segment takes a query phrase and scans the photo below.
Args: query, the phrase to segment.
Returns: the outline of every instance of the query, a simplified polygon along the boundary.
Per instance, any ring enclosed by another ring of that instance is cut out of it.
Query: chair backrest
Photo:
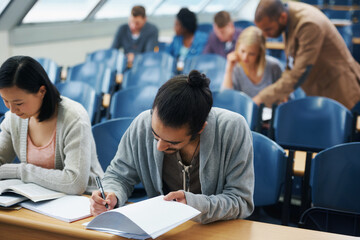
[[[113,96],[111,100],[110,108],[109,109],[111,118],[128,117],[135,117],[139,114],[144,111],[152,108],[152,105],[158,90],[158,87],[150,85],[149,86],[137,87],[133,87],[117,91]]]
[[[110,93],[112,88],[115,83],[115,76],[116,72],[108,67],[103,63],[94,62],[90,61],[91,62],[85,62],[68,68],[67,81],[77,81],[84,82],[88,84],[94,88],[97,93]]]
[[[276,143],[267,137],[261,134],[252,131],[253,138],[254,160],[255,185],[254,194],[254,202],[255,206],[260,206],[271,205],[277,203],[281,192],[281,189],[285,181],[285,174],[286,164],[287,158],[284,150]]]
[[[150,66],[146,67],[141,67],[133,68],[125,72],[124,75],[123,82],[121,86],[122,89],[126,89],[126,88],[138,86],[153,85],[160,87],[162,85],[172,77],[172,70],[162,68],[161,66]]]
[[[209,34],[212,30],[213,32],[213,24],[211,23],[199,23],[196,30],[199,31]]]
[[[96,146],[97,153],[99,161],[104,171],[105,171],[108,166],[115,155],[119,144],[122,137],[125,132],[133,120],[133,118],[119,118],[115,119],[109,120],[97,124],[92,127],[92,130]]]
[[[103,49],[92,52],[87,54],[86,61],[92,61],[102,63],[106,64],[105,65],[113,70],[115,70],[120,73],[124,71],[126,64],[124,53],[120,51],[117,49],[109,48],[111,49]]]
[[[258,106],[255,104],[249,96],[242,92],[231,89],[226,89],[219,91],[213,91],[213,106],[222,108],[227,109],[240,114],[244,117],[248,124],[251,130],[255,130],[258,118],[259,110]]]
[[[291,94],[290,93],[289,99],[292,100],[298,99],[306,97],[306,93],[304,91],[301,87],[296,88]]]
[[[174,69],[175,65],[175,61],[174,59],[169,53],[165,52],[145,52],[141,54],[137,54],[134,59],[132,68],[136,71],[137,71],[144,67],[159,67],[163,68],[166,72],[168,71],[172,72]]]
[[[359,184],[360,162],[360,142],[354,142],[337,145],[322,151],[316,155],[312,162],[311,187],[312,185],[312,201],[314,206],[328,208],[345,211],[360,213],[360,189]]]
[[[59,91],[61,95],[69,98],[83,105],[84,109],[85,108],[89,115],[90,120],[93,124],[97,122],[98,121],[97,116],[98,113],[100,109],[100,97],[93,88],[89,85],[83,82],[75,82],[77,81],[71,82],[57,83],[56,86]]]
[[[46,72],[49,78],[53,84],[60,82],[61,78],[61,75],[62,67],[56,64],[56,62],[51,59],[47,58],[35,58],[42,66]]]
[[[253,21],[245,20],[236,20],[238,21],[234,21],[234,23],[235,27],[244,29],[250,26],[254,26],[255,25]]]
[[[214,54],[202,54],[186,59],[183,71],[186,75],[192,70],[197,70],[204,74],[211,80],[210,84],[210,88],[212,91],[216,90],[220,90],[224,78],[226,65],[226,59],[220,55]]]
[[[1,98],[0,100],[0,116],[6,115],[4,114],[8,111],[10,110],[5,106],[5,104],[4,102]]]
[[[273,121],[274,134],[275,141],[285,148],[297,150],[311,151],[318,152],[324,149],[332,146],[350,141],[352,133],[352,114],[346,107],[334,100],[323,97],[306,97],[282,103],[276,108]]]

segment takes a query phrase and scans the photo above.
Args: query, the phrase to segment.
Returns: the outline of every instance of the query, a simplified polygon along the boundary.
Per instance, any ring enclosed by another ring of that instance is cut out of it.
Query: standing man
[[[254,179],[252,137],[250,129],[242,116],[236,113],[221,108],[212,108],[213,99],[209,86],[210,80],[204,75],[193,69],[188,76],[184,75],[176,76],[165,83],[158,91],[151,110],[141,113],[132,123],[121,139],[116,155],[107,169],[103,181],[106,199],[102,199],[100,191],[94,191],[91,198],[91,214],[97,215],[107,210],[105,203],[112,209],[125,203],[132,192],[133,186],[141,181],[144,186],[148,196],[152,197],[164,194],[164,199],[177,201],[193,207],[202,212],[194,220],[205,223],[221,220],[244,218],[250,215],[254,208],[253,197]]]
[[[131,66],[134,59],[135,54],[150,51],[154,51],[154,49],[158,44],[158,30],[156,26],[152,24],[147,22],[145,7],[141,6],[134,6],[131,11],[128,24],[121,25],[117,31],[111,47],[116,49],[123,48],[126,55],[127,56],[128,66]]]
[[[220,55],[226,58],[227,54],[234,51],[237,39],[241,32],[241,28],[235,28],[234,24],[229,13],[226,11],[221,11],[216,13],[214,17],[213,31],[210,35],[206,46],[205,47],[203,52],[204,54],[211,53]]]
[[[255,14],[255,23],[261,29],[267,37],[277,37],[284,32],[285,46],[285,52],[287,56],[287,64],[286,69],[279,80],[266,88],[252,99],[258,104],[263,103],[269,106],[273,103],[279,102],[287,98],[291,92],[299,86],[301,86],[307,95],[313,95],[331,98],[341,103],[351,110],[360,99],[360,65],[355,61],[338,31],[328,18],[318,9],[310,5],[298,2],[289,2],[285,5],[279,0],[262,0],[257,7]]]

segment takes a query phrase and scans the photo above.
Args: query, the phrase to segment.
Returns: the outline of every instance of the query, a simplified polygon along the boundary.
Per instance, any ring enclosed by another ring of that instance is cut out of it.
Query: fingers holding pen
[[[115,194],[112,192],[105,192],[105,194],[106,198],[104,200],[100,191],[98,190],[93,192],[91,197],[90,200],[90,210],[91,214],[95,216],[99,214],[108,210],[114,209],[117,203],[117,199]],[[106,203],[108,206],[108,208],[106,208]]]

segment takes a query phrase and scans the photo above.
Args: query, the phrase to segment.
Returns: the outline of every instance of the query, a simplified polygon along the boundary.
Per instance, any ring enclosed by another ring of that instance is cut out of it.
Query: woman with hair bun
[[[253,25],[244,30],[239,36],[237,41],[235,50],[227,55],[227,62],[224,80],[222,87],[241,91],[252,97],[256,96],[258,92],[275,82],[281,77],[282,71],[281,63],[273,57],[266,55],[265,38],[261,30]]]
[[[5,61],[0,68],[0,95],[9,111],[5,114],[5,118],[1,124],[0,141],[0,180],[7,179],[19,179],[25,182],[32,182],[49,189],[70,194],[91,193],[96,188],[95,176],[103,177],[103,172],[97,158],[95,144],[92,134],[90,121],[87,112],[80,104],[60,95],[57,89],[50,81],[45,71],[39,63],[31,57],[23,56],[14,56]],[[15,156],[19,159],[21,163],[13,163]]]
[[[93,192],[91,199],[91,211],[93,215],[97,215],[107,210],[104,204],[108,203],[109,209],[123,205],[131,194],[135,184],[142,182],[149,198],[165,194],[164,200],[173,200],[192,206],[202,213],[193,219],[202,223],[207,223],[222,220],[244,218],[250,215],[254,209],[253,196],[254,181],[252,137],[250,129],[242,116],[236,113],[221,108],[212,108],[213,100],[209,86],[210,80],[204,75],[193,69],[189,75],[179,75],[174,77],[161,86],[157,93],[152,109],[141,113],[132,123],[120,142],[117,153],[105,173],[103,184],[106,194],[106,200],[102,199],[100,191]]]

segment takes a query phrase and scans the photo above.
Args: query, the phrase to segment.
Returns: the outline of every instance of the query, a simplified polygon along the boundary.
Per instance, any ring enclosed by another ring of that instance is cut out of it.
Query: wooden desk
[[[194,239],[216,240],[220,239],[235,240],[241,239],[246,240],[260,240],[267,239],[286,240],[290,239],[295,240],[311,239],[324,240],[342,240],[359,239],[357,238],[348,236],[308,230],[296,228],[250,221],[244,220],[234,220],[230,221],[225,221],[204,225],[189,221],[157,238],[163,240],[174,240],[183,239],[190,240]],[[33,212],[26,209],[18,210],[0,210],[0,239],[5,240],[20,239],[35,240],[47,239],[45,240],[59,239],[63,240],[76,239],[125,239],[118,236],[91,230],[86,230],[82,223],[90,221],[93,218],[89,218],[71,223],[68,223]]]

